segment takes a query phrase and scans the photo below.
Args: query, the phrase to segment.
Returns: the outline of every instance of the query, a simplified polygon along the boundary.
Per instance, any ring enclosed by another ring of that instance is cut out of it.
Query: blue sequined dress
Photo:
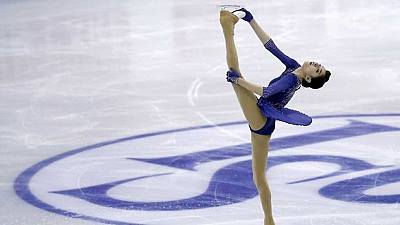
[[[258,100],[257,104],[264,116],[292,124],[305,126],[311,124],[312,120],[311,117],[299,112],[285,107],[295,93],[301,86],[301,80],[294,74],[292,72],[300,67],[300,63],[284,54],[275,44],[271,38],[264,46],[269,51],[281,61],[286,67],[283,73],[278,77],[272,80],[267,87],[263,87],[263,95]]]

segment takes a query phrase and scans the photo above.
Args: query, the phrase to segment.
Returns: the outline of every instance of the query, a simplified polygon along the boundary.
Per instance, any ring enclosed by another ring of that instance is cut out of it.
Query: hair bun
[[[327,82],[329,80],[331,73],[330,71],[326,71],[325,76],[325,82]]]

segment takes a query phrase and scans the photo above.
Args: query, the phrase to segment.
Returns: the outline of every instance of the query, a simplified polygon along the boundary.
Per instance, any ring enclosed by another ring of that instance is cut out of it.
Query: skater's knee
[[[267,200],[271,200],[271,197],[272,199],[271,193],[267,187],[263,186],[260,186],[258,187],[257,188],[258,193],[263,199]]]
[[[259,190],[266,192],[264,191],[269,192],[269,188],[268,184],[266,180],[265,174],[264,173],[260,174],[262,173],[254,175],[253,176],[253,181],[258,190],[261,191]]]
[[[253,175],[253,182],[257,188],[258,189],[260,188],[261,189],[265,188],[267,184],[266,182],[265,175]]]

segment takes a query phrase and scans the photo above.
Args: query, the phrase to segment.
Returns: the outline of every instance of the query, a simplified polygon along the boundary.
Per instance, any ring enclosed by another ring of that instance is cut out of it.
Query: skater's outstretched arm
[[[248,22],[259,39],[265,48],[269,51],[275,56],[288,68],[294,68],[300,66],[296,61],[285,54],[276,46],[274,42],[271,38],[259,25],[250,12],[243,8],[241,9],[236,11],[236,15],[237,14],[241,13],[245,15],[242,19]]]
[[[263,45],[265,46],[265,45],[271,38],[259,25],[256,21],[255,19],[254,19],[249,22],[253,30]]]
[[[270,40],[270,36],[261,28],[253,17],[253,15],[247,10],[243,8],[235,11],[234,10],[234,14],[241,18],[249,23],[259,39],[262,43],[264,45]]]

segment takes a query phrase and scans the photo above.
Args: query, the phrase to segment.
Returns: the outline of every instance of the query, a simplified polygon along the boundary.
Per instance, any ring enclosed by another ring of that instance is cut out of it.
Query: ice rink
[[[250,133],[231,85],[225,81],[226,63],[223,36],[219,23],[219,4],[238,4],[246,6],[283,52],[301,62],[308,60],[319,62],[332,72],[331,80],[320,90],[301,88],[287,106],[313,116],[313,123],[307,127],[298,127],[279,122],[271,140],[267,175],[271,190],[276,225],[400,225],[400,0],[367,0],[202,1],[68,0],[0,0],[0,6],[0,225],[74,225],[97,224],[184,225],[263,225],[263,212],[257,192],[252,182]],[[284,66],[263,47],[246,22],[240,21],[236,26],[235,37],[241,68],[247,79],[264,86],[283,71]]]

